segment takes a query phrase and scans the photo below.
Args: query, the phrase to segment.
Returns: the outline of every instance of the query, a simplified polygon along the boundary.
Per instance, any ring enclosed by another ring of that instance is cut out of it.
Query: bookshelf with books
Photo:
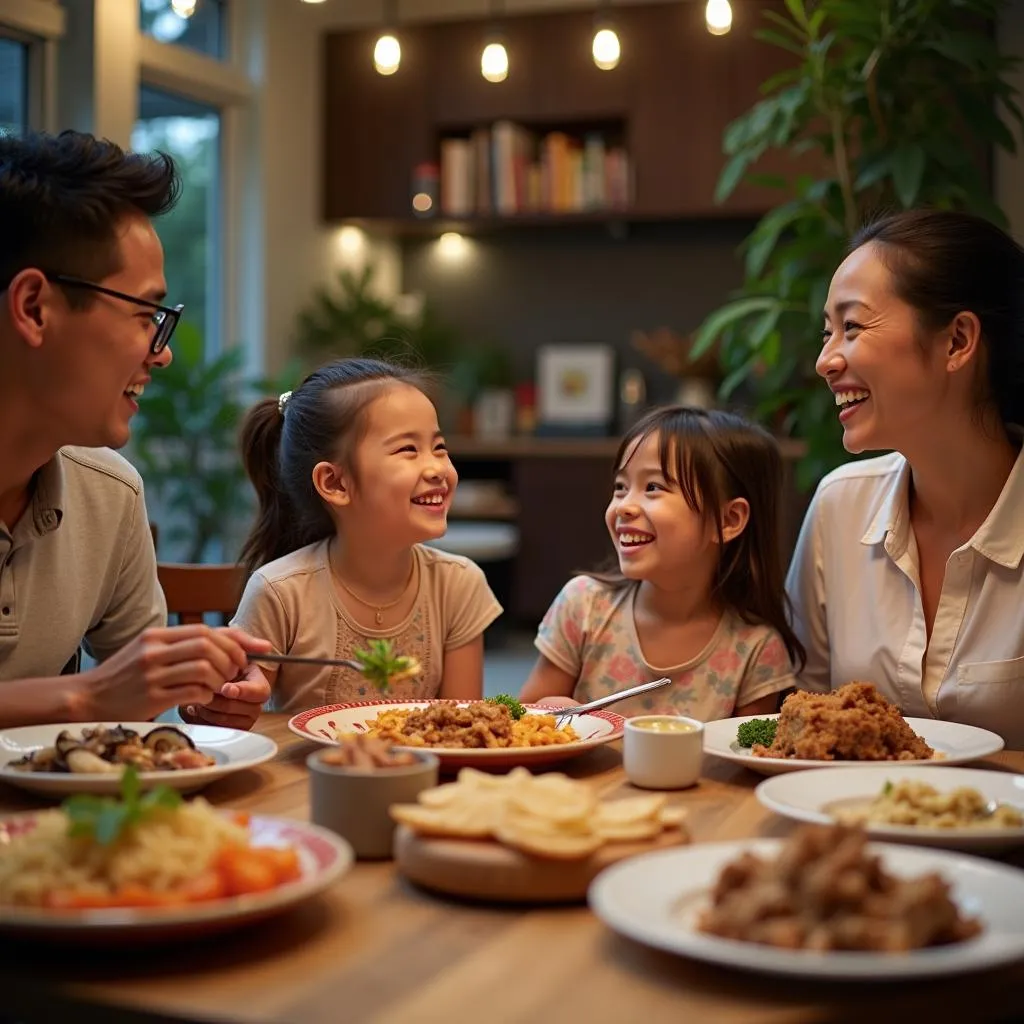
[[[596,123],[570,126],[552,125],[527,125],[505,119],[463,130],[443,131],[439,146],[439,216],[452,219],[570,217],[574,215],[629,211],[633,198],[633,179],[623,123]]]

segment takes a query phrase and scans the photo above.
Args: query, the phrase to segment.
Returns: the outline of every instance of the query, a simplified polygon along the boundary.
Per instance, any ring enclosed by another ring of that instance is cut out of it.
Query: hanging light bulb
[[[401,46],[394,30],[397,23],[397,0],[383,0],[382,25],[381,33],[376,42],[373,55],[374,66],[377,73],[383,76],[389,76],[394,74],[398,71],[401,60]]]
[[[707,0],[705,11],[705,19],[708,32],[713,35],[723,35],[729,32],[732,25],[733,16],[729,0]]]
[[[595,65],[602,70],[610,70],[615,68],[619,63],[621,52],[619,39],[614,29],[607,25],[598,27],[593,38],[592,47],[592,54]]]
[[[491,41],[484,48],[481,55],[481,73],[484,79],[489,82],[496,83],[502,82],[508,77],[509,63],[507,51],[503,43],[499,41]]]
[[[195,12],[197,0],[171,0],[171,10],[180,17],[186,19],[191,17]]]
[[[394,74],[399,69],[401,58],[401,47],[397,37],[390,33],[384,33],[376,41],[373,58],[376,71],[380,74],[385,76]]]

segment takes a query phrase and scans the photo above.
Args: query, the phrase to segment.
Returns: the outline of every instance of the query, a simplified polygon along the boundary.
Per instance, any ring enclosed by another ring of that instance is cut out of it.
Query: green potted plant
[[[439,415],[452,426],[460,410],[449,406],[453,404],[467,410],[483,389],[511,387],[512,372],[506,354],[490,345],[466,345],[427,301],[407,310],[401,301],[384,297],[374,287],[376,268],[370,263],[360,270],[341,269],[329,286],[319,286],[299,316],[295,342],[300,355],[315,362],[346,356],[372,356],[425,367],[443,375],[448,402],[443,395]]]
[[[793,66],[762,84],[763,99],[728,127],[723,141],[727,160],[716,191],[722,201],[747,177],[781,189],[782,201],[762,218],[744,243],[745,280],[729,302],[706,317],[695,336],[694,359],[719,342],[724,376],[721,393],[726,398],[742,386],[756,413],[784,433],[804,438],[808,451],[799,468],[800,483],[807,488],[845,458],[831,397],[814,375],[814,362],[821,343],[822,311],[832,274],[857,228],[878,212],[921,205],[965,209],[1005,224],[1005,217],[990,194],[988,168],[994,148],[1015,152],[1023,117],[1008,76],[1021,62],[1000,52],[992,30],[1003,0],[785,0],[785,13],[767,9],[760,39],[793,55]],[[772,148],[788,151],[805,166],[821,166],[821,173],[796,172],[774,178],[749,173],[760,157]]]

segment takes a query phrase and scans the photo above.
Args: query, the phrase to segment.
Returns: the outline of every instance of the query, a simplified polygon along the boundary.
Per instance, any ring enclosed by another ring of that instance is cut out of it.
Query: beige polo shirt
[[[413,700],[437,697],[442,684],[445,652],[474,641],[503,612],[480,567],[467,558],[422,545],[412,547],[419,564],[416,600],[404,620],[390,629],[373,630],[360,625],[349,614],[335,592],[328,556],[327,539],[297,550],[262,567],[251,575],[232,624],[273,643],[275,651],[300,656],[351,659],[372,640],[388,639],[399,653],[416,658],[422,666],[421,676],[392,685],[387,697],[398,700]],[[263,669],[273,681],[272,709],[292,713],[327,704],[380,698],[380,692],[349,668],[284,664],[275,673],[270,665]]]
[[[908,716],[941,718],[979,726],[1001,734],[1010,748],[1024,749],[1024,454],[1019,455],[994,507],[972,538],[949,556],[929,644],[921,598],[917,548],[909,517],[910,467],[900,454],[846,464],[827,476],[819,485],[802,528],[786,584],[794,606],[796,631],[808,649],[808,665],[800,680],[805,688],[826,691],[853,679],[871,681]]]
[[[148,628],[166,623],[166,605],[159,585],[141,478],[127,461],[109,449],[63,448],[37,473],[31,503],[12,530],[0,521],[0,680],[57,675],[73,665],[80,643],[99,661],[111,655]]]

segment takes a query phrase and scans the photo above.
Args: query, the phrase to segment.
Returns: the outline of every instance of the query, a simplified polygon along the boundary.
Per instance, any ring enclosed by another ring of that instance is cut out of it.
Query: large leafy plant
[[[1013,153],[1023,118],[1008,77],[1020,60],[1000,53],[992,31],[1002,0],[785,0],[785,10],[765,10],[760,39],[793,55],[793,66],[762,84],[763,99],[728,127],[723,144],[728,159],[718,183],[717,198],[722,201],[747,177],[784,191],[780,204],[762,218],[744,244],[745,281],[732,300],[706,318],[695,337],[694,359],[720,341],[726,398],[742,385],[757,414],[781,431],[804,438],[809,449],[798,474],[806,487],[845,458],[831,396],[814,375],[814,362],[821,343],[822,311],[831,277],[857,227],[882,211],[923,205],[970,210],[1002,224],[1006,219],[990,195],[989,164],[996,147]],[[772,177],[749,173],[760,157],[772,149],[786,150],[812,171]]]

